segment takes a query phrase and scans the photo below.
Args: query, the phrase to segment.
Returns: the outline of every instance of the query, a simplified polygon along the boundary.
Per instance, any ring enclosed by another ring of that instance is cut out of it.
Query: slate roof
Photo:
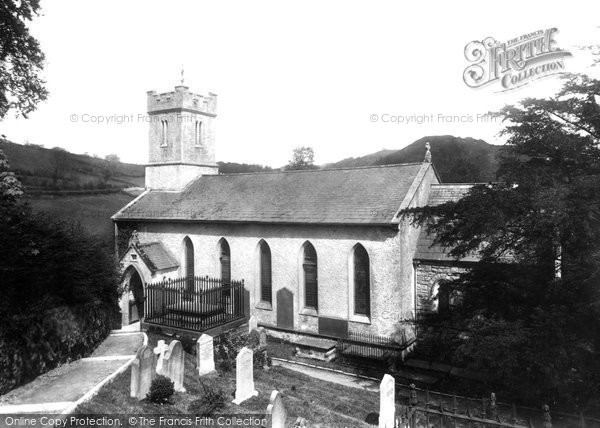
[[[447,251],[441,245],[433,245],[433,236],[427,233],[424,227],[420,233],[414,258],[416,260],[443,261],[455,261],[453,257],[448,256]],[[465,195],[474,184],[432,184],[428,201],[428,205],[433,206],[439,205],[446,202],[453,201],[457,201]],[[470,254],[459,260],[465,262],[478,262],[479,256]]]
[[[397,221],[394,217],[406,196],[415,191],[410,187],[420,180],[431,164],[413,163],[385,166],[258,173],[201,175],[180,192],[158,191],[149,191],[113,216],[113,220],[185,220],[205,222],[295,223],[326,224],[392,224]]]
[[[180,265],[175,258],[161,242],[152,242],[148,243],[141,243],[135,244],[135,247],[148,267],[153,273],[158,270],[163,270],[177,267]]]

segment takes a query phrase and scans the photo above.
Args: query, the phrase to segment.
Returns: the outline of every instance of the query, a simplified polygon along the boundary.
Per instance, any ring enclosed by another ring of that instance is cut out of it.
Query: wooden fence
[[[145,290],[144,323],[175,328],[179,328],[201,332],[244,317],[244,281],[231,281],[227,283],[222,283],[221,279],[206,277],[186,277],[166,280],[156,283],[147,284]]]

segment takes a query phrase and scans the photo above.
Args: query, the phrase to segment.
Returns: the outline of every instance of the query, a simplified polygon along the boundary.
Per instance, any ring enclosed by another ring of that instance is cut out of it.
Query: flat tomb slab
[[[296,348],[296,356],[325,361],[332,361],[336,356],[336,348],[337,342],[329,339],[315,338],[307,337],[295,341],[294,344]]]
[[[305,337],[295,341],[292,343],[298,347],[310,348],[315,350],[324,351],[329,351],[337,345],[337,342],[332,340],[320,338]]]

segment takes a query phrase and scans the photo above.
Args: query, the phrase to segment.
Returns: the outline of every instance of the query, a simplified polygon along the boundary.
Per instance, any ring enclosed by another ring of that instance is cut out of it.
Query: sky
[[[42,0],[42,13],[30,25],[31,33],[39,40],[46,57],[44,75],[50,95],[27,120],[10,113],[0,124],[0,132],[14,142],[63,147],[71,152],[104,155],[115,153],[124,161],[145,164],[148,156],[148,124],[144,119],[119,123],[121,117],[146,113],[146,91],[168,92],[180,83],[182,66],[186,85],[195,93],[218,93],[218,115],[216,121],[216,156],[219,161],[255,163],[278,167],[287,163],[295,146],[313,146],[316,163],[322,164],[386,149],[399,149],[428,134],[479,138],[493,144],[501,144],[501,123],[483,115],[524,98],[553,96],[561,82],[555,75],[503,93],[498,83],[472,89],[463,81],[463,72],[470,64],[465,57],[465,45],[490,37],[503,42],[540,30],[556,28],[555,45],[573,54],[564,60],[566,72],[583,72],[599,78],[600,67],[591,67],[593,56],[578,46],[600,44],[600,2],[560,1],[447,2],[443,1],[402,2],[398,1],[190,1]]]

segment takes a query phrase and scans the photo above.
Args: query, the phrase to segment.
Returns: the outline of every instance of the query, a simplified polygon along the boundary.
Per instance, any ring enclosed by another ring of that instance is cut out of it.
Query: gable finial
[[[139,236],[137,230],[133,230],[130,236],[129,242],[129,246],[137,246],[139,243]]]
[[[426,151],[424,162],[431,163],[432,161],[432,157],[430,149],[430,143],[428,142],[425,143]]]

